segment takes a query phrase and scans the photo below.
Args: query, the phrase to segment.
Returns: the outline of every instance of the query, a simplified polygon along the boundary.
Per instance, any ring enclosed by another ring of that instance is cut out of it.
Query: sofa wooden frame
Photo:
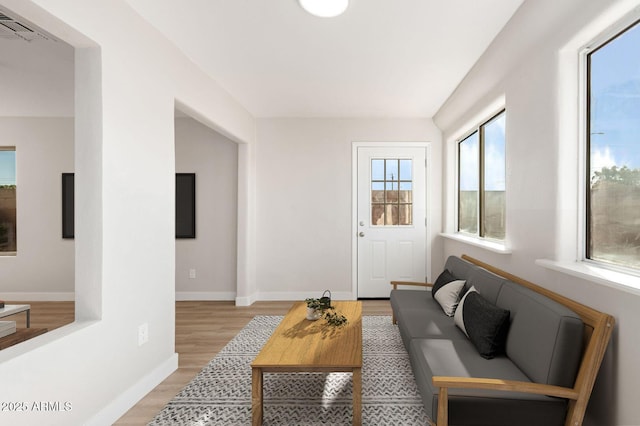
[[[435,376],[431,379],[435,387],[439,387],[437,423],[432,423],[432,426],[448,426],[448,388],[487,389],[537,394],[568,399],[569,405],[565,422],[565,426],[581,426],[592,390],[615,324],[615,319],[610,315],[601,312],[518,277],[500,269],[466,255],[462,255],[462,258],[493,273],[541,294],[569,308],[581,317],[585,326],[583,351],[581,360],[573,388],[526,382],[504,380],[488,378],[479,378]],[[432,283],[421,283],[401,281],[391,281],[394,290],[399,285],[422,286],[431,287]],[[397,323],[394,315],[393,322]]]

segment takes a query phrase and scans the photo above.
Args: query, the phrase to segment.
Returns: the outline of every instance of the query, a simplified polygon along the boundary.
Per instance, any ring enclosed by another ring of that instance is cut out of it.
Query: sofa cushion
[[[510,312],[500,308],[488,302],[476,291],[469,293],[465,300],[464,306],[460,306],[465,329],[469,337],[481,356],[487,359],[491,359],[497,355],[504,353],[504,348],[509,322],[509,318]]]
[[[448,257],[445,263],[445,269],[449,271],[457,279],[463,279],[467,280],[473,271],[479,269],[479,267],[457,256],[452,256]]]
[[[410,341],[415,338],[442,338],[467,340],[467,338],[455,325],[451,317],[446,316],[435,300],[429,298],[426,304],[420,308],[404,308],[396,312],[396,318],[400,334],[407,351],[409,351]]]
[[[440,338],[457,338],[464,339],[468,338],[461,331],[456,328],[452,319],[444,314],[440,306],[430,295],[428,291],[418,290],[391,290],[390,302],[393,309],[398,326],[400,334],[408,352],[410,340],[414,338],[423,338],[427,337]]]
[[[508,281],[508,280],[481,268],[476,268],[467,279],[467,288],[474,286],[479,293],[488,301],[493,304],[496,304],[497,297],[503,284]]]
[[[501,289],[497,302],[498,307],[510,310],[510,326],[506,342],[506,354],[535,382],[568,387],[573,387],[581,355],[583,334],[583,323],[579,316],[566,307],[532,290],[512,282],[507,282]]]
[[[463,289],[465,284],[465,280],[455,280],[445,284],[438,288],[434,296],[435,299],[441,307],[444,313],[448,316],[453,316],[460,299],[460,294]]]
[[[407,309],[424,309],[428,306],[433,306],[440,307],[434,302],[430,291],[422,290],[396,289],[398,290],[391,290],[390,295],[390,303],[393,310],[396,315],[397,316],[400,311]]]
[[[412,339],[409,354],[416,381],[421,393],[425,409],[432,420],[437,418],[438,389],[432,383],[432,376],[485,377],[530,382],[529,378],[507,356],[498,356],[490,360],[480,357],[471,342],[466,339],[449,340],[445,339]],[[566,400],[538,395],[488,390],[458,389],[450,388],[449,393],[449,425],[520,425],[524,426],[555,425],[563,425],[567,407]]]

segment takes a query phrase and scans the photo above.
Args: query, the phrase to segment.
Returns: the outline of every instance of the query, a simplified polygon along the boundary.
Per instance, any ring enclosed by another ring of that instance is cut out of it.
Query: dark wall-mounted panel
[[[176,173],[176,238],[196,238],[196,200],[195,173]]]
[[[74,173],[63,173],[62,176],[62,238],[69,239],[74,239]]]

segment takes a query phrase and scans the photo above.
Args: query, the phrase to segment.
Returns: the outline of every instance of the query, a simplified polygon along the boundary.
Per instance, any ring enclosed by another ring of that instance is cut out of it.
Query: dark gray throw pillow
[[[465,329],[470,339],[482,357],[488,359],[494,358],[497,355],[504,353],[506,337],[509,325],[510,311],[502,309],[494,305],[485,299],[476,291],[467,295],[462,306],[458,307],[463,309],[462,313]]]
[[[456,279],[449,271],[445,269],[438,277],[434,283],[432,287],[432,297],[436,298],[435,297],[436,292],[443,286],[451,282],[456,280]]]

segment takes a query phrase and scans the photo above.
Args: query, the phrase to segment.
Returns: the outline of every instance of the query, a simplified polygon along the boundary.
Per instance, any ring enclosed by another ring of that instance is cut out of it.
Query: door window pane
[[[412,159],[373,159],[371,165],[371,225],[376,226],[412,225],[413,198],[412,193]]]
[[[634,268],[640,268],[640,34],[640,23],[636,23],[588,55],[588,127],[587,132],[589,163],[588,167],[587,220],[587,237],[586,257],[594,260]]]
[[[373,158],[371,167],[372,173],[372,180],[375,181],[384,181],[384,177],[385,173],[384,168],[384,160],[382,159],[374,159]]]
[[[400,166],[400,180],[405,181],[412,181],[412,160],[404,159],[403,161],[402,158],[399,162]]]

